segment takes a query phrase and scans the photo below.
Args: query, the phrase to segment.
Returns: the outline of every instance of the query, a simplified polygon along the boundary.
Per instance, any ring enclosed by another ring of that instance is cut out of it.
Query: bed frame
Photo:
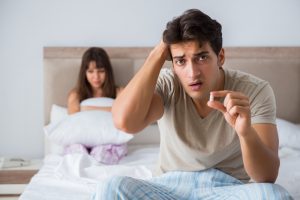
[[[224,67],[228,68],[237,69],[248,72],[268,81],[271,85],[274,91],[277,103],[277,116],[295,123],[300,123],[300,47],[227,47],[225,51],[226,58]],[[68,92],[74,87],[77,79],[81,58],[84,51],[89,47],[44,47],[44,125],[49,123],[50,112],[52,104],[56,104],[62,106],[66,106]],[[142,65],[152,48],[150,47],[108,47],[104,48],[110,56],[114,71],[116,82],[119,85],[125,86],[126,84]],[[159,142],[159,134],[156,124],[150,126],[141,134],[136,136],[131,143],[155,143]],[[173,66],[171,62],[165,62],[167,67]]]

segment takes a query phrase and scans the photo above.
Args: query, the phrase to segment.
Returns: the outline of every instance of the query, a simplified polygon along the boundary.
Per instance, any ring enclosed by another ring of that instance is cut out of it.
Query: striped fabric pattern
[[[286,200],[293,199],[286,190],[277,184],[265,183],[249,183],[245,184],[238,180],[216,169],[209,169],[204,171],[192,172],[181,172],[177,171],[173,172],[169,172],[161,176],[153,178],[149,180],[144,180],[134,179],[130,177],[114,177],[107,182],[99,184],[97,192],[93,197],[93,200],[150,200],[217,200],[221,199],[236,200]]]

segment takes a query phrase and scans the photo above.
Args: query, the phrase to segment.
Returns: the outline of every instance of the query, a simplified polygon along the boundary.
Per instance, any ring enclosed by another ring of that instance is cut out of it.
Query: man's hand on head
[[[155,53],[161,54],[165,61],[166,60],[171,60],[169,49],[168,45],[164,42],[163,41],[162,39],[159,43],[160,44],[157,44],[153,50],[153,52],[157,52]]]

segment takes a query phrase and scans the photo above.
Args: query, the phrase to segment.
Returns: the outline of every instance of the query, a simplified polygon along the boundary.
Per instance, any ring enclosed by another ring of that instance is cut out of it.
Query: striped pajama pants
[[[231,176],[215,169],[209,169],[204,171],[192,172],[169,172],[161,176],[153,178],[149,180],[141,180],[128,177],[114,177],[105,183],[104,184],[100,184],[96,193],[93,197],[93,200],[155,200],[217,200],[221,199],[236,200],[277,200],[293,199],[286,190],[277,184],[265,183],[249,183],[245,184]]]

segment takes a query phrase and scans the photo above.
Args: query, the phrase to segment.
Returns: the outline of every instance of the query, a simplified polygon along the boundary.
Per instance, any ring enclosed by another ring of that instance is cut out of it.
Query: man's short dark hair
[[[171,21],[167,23],[165,31],[163,33],[163,41],[168,45],[195,40],[199,42],[199,46],[206,42],[209,42],[214,52],[218,55],[222,47],[222,25],[215,20],[210,18],[209,16],[197,9],[190,9],[186,11],[180,16],[175,18]]]

